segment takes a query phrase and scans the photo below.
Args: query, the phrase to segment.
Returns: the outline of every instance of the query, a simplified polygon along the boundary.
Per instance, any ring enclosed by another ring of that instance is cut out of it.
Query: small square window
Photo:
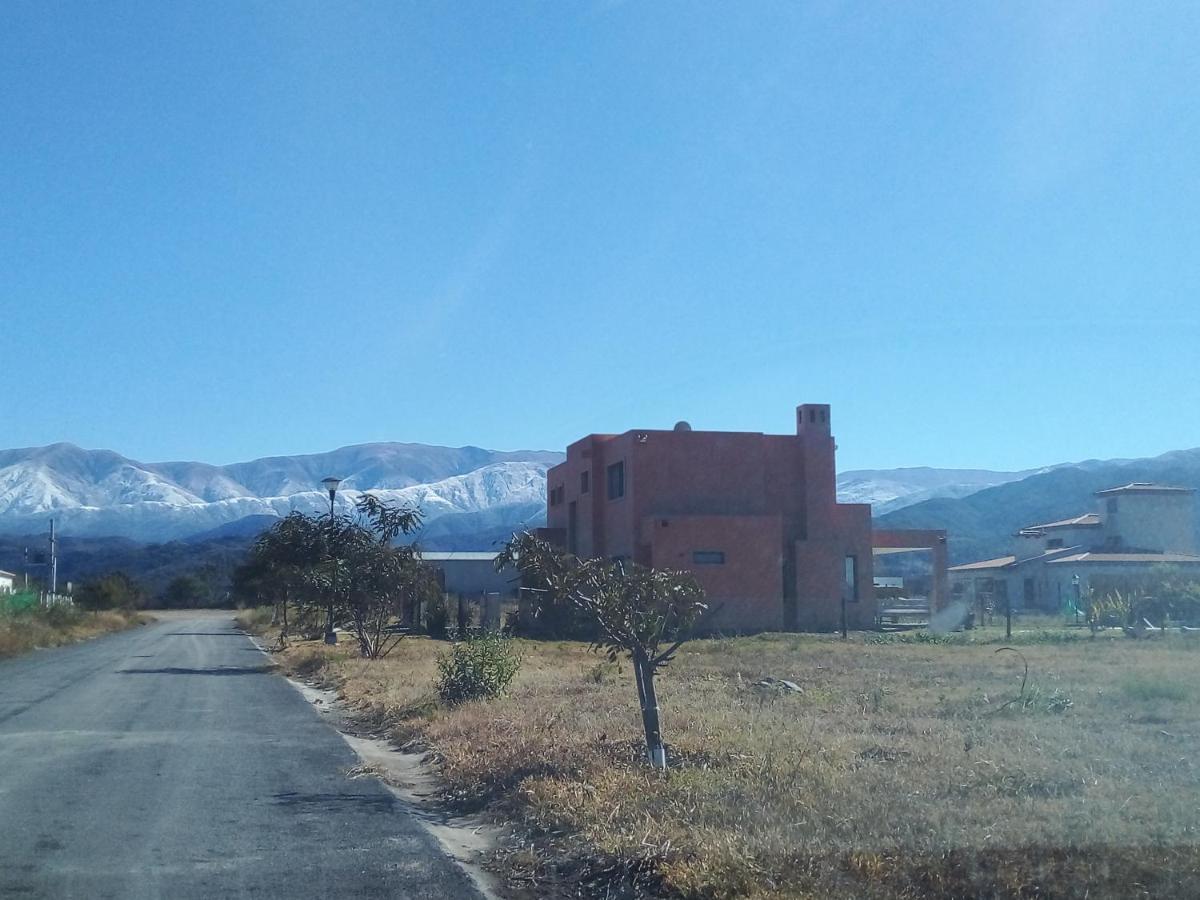
[[[725,564],[725,555],[724,551],[705,550],[703,551],[694,551],[692,555],[693,564],[700,565],[721,565]]]

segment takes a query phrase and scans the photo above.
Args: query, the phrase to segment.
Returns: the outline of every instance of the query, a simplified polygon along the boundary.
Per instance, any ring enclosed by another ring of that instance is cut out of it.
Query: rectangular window
[[[697,565],[723,565],[725,562],[725,554],[723,551],[703,550],[705,551],[694,551],[692,555],[693,563]]]
[[[1047,543],[1047,549],[1055,549],[1063,547],[1063,539],[1059,538],[1050,539]]]
[[[1118,499],[1114,497],[1106,499],[1106,510],[1109,514],[1118,512]]]
[[[609,500],[615,500],[623,497],[625,493],[625,472],[624,461],[607,466],[607,496]]]
[[[847,599],[849,601],[855,601],[859,600],[858,583],[857,557],[853,555],[846,555],[844,562],[844,583]]]
[[[580,479],[580,494],[588,494],[590,487],[590,472],[586,471],[582,471]]]

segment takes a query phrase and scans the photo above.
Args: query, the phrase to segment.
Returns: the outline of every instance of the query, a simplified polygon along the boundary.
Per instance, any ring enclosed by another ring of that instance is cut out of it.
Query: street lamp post
[[[333,556],[334,565],[328,602],[326,630],[324,640],[326,644],[333,645],[337,643],[337,638],[334,628],[334,607],[338,569],[338,562],[335,549]],[[340,478],[330,476],[323,479],[321,483],[328,492],[329,496],[329,515],[332,537],[336,493],[341,482]]]

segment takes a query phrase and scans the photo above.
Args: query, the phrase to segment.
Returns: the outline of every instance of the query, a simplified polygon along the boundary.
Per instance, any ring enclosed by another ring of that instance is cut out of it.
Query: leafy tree
[[[404,636],[397,625],[403,614],[437,589],[436,579],[413,546],[392,546],[397,537],[417,530],[422,516],[417,508],[386,502],[369,494],[357,499],[354,515],[307,516],[298,512],[290,514],[258,538],[232,580],[238,596],[273,602],[282,621],[281,643],[287,641],[289,605],[312,623],[317,610],[324,610],[328,632],[339,617],[349,621],[364,657],[375,659],[387,655]]]
[[[315,627],[314,611],[325,606],[329,592],[329,553],[326,529],[320,518],[293,512],[276,523],[256,539],[243,562],[235,569],[232,580],[235,595],[239,600],[271,603],[275,609],[275,623],[281,625],[280,644],[284,646],[290,633],[289,608],[296,612],[302,632]]]
[[[547,592],[559,601],[569,601],[595,623],[598,632],[592,648],[604,651],[611,662],[624,652],[632,663],[638,692],[649,762],[658,769],[666,767],[666,754],[661,732],[655,677],[688,638],[699,617],[707,610],[702,589],[690,573],[648,568],[627,562],[598,559],[581,560],[562,552],[527,532],[510,540],[497,559],[497,568],[513,567],[538,591]]]
[[[76,605],[86,610],[131,609],[143,606],[147,598],[144,588],[126,573],[118,571],[85,581],[74,591],[73,599]]]
[[[164,607],[170,609],[188,609],[203,606],[207,595],[201,580],[191,573],[175,577],[163,591],[162,600]]]

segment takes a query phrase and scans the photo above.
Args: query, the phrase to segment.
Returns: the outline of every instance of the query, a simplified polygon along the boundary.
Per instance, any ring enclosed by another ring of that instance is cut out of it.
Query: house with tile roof
[[[1069,607],[1094,589],[1101,592],[1107,585],[1126,582],[1170,566],[1191,570],[1200,578],[1194,490],[1140,481],[1096,492],[1097,511],[1046,523],[1027,526],[1013,536],[1009,555],[950,567],[951,597],[976,609],[986,606],[1002,611],[1009,602],[1014,609],[1056,611]]]

